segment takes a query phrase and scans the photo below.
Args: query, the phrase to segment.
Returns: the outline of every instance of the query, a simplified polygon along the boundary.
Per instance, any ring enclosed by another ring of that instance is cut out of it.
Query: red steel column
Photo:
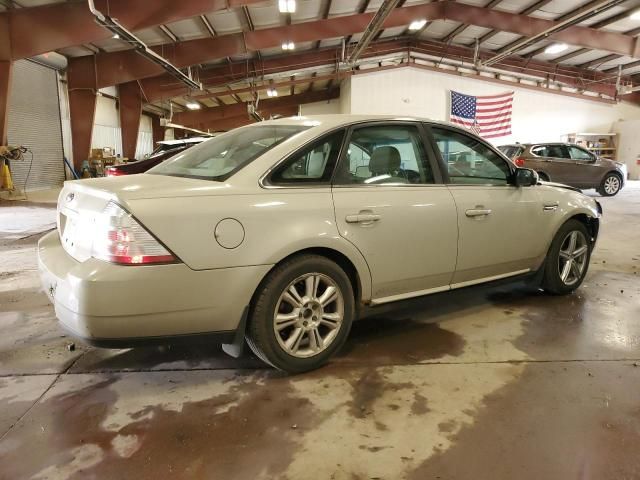
[[[0,145],[7,145],[8,114],[8,100],[10,88],[12,64],[10,61],[6,61],[0,60]]]
[[[142,100],[138,82],[134,81],[118,85],[119,97],[119,112],[123,152],[123,157],[131,159],[135,158],[136,149],[142,108]]]
[[[71,124],[72,142],[73,162],[76,170],[80,171],[83,161],[88,159],[90,151],[96,104],[96,95],[94,91],[89,89],[78,89],[69,91],[70,122]]]
[[[164,140],[165,132],[165,128],[161,126],[160,121],[160,117],[156,115],[152,115],[152,134],[153,138],[154,150],[158,142]]]
[[[89,157],[96,106],[96,82],[94,58],[90,56],[70,58],[67,70],[72,144],[73,162],[75,169],[79,171],[83,162]]]
[[[0,145],[7,145],[8,111],[8,99],[9,95],[12,65],[11,46],[10,40],[8,19],[6,16],[0,17]]]

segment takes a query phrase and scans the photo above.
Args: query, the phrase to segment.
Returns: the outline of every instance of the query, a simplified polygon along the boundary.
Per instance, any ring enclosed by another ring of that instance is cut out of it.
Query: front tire
[[[276,267],[259,287],[251,311],[247,333],[247,343],[259,358],[278,369],[290,373],[299,373],[315,369],[326,363],[343,345],[349,333],[355,314],[355,302],[352,285],[346,273],[335,262],[318,255],[306,254],[291,258]]]
[[[598,189],[598,193],[599,193],[603,196],[615,196],[619,192],[622,187],[622,180],[619,174],[613,173],[608,173],[604,178],[601,184]]]
[[[589,232],[584,224],[577,220],[571,219],[558,230],[547,255],[544,267],[544,274],[542,288],[551,294],[560,295],[568,294],[578,288],[582,283],[587,272],[591,253],[591,244]]]

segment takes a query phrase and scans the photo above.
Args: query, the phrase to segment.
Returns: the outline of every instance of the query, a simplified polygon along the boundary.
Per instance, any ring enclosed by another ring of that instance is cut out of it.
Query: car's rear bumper
[[[195,335],[209,335],[224,342],[232,339],[245,309],[260,281],[270,269],[269,265],[196,271],[183,264],[148,266],[124,266],[112,264],[91,258],[84,262],[75,261],[62,247],[58,234],[54,231],[42,238],[38,245],[38,260],[42,285],[55,307],[56,315],[65,329],[90,343],[102,346],[129,346],[153,342],[167,342],[179,339],[187,339]]]

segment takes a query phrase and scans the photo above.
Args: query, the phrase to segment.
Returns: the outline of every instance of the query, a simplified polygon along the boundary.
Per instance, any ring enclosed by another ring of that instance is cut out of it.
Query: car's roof
[[[165,140],[157,142],[158,144],[165,145],[180,145],[190,143],[200,143],[212,137],[192,137],[190,138],[181,139],[173,140]]]
[[[362,122],[373,121],[392,120],[401,121],[403,120],[424,122],[446,126],[461,128],[448,122],[439,121],[421,117],[396,115],[377,115],[333,114],[326,114],[324,115],[309,115],[286,117],[273,120],[267,120],[253,125],[275,124],[288,125],[322,126],[326,128],[337,127]]]

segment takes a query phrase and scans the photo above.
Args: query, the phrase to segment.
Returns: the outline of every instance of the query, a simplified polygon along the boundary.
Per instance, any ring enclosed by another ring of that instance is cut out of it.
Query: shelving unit
[[[564,142],[575,144],[584,147],[598,156],[614,160],[617,159],[617,133],[570,133],[563,136],[562,138]]]

